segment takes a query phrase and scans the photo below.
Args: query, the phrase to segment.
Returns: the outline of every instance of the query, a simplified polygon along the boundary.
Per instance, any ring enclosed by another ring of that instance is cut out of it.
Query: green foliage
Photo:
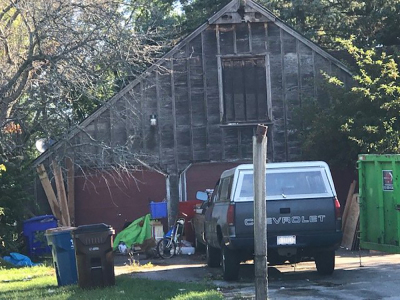
[[[360,46],[372,46],[377,44],[390,45],[400,44],[400,22],[398,16],[400,12],[400,0],[371,0],[367,1],[351,0],[338,1],[322,0],[305,1],[301,0],[262,0],[260,2],[270,9],[282,19],[287,22],[296,29],[320,45],[331,49],[337,46],[335,42],[337,37],[348,39],[352,35],[357,36],[355,43]]]
[[[353,165],[358,153],[372,153],[376,154],[395,153],[400,153],[400,95],[399,56],[395,49],[392,55],[388,55],[379,48],[364,50],[354,46],[352,40],[340,40],[341,44],[346,48],[356,61],[359,69],[353,77],[354,83],[353,87],[348,90],[338,78],[326,76],[326,86],[322,88],[329,96],[328,102],[311,100],[306,102],[300,110],[296,125],[302,128],[299,132],[302,142],[303,157],[313,159],[324,159],[332,164],[343,166]]]
[[[116,285],[111,287],[93,289],[87,290],[81,289],[76,285],[58,287],[55,274],[53,268],[40,266],[29,268],[7,269],[0,269],[0,281],[7,280],[0,284],[0,299],[102,299],[134,299],[143,300],[158,299],[162,300],[166,299],[175,300],[219,300],[223,298],[220,292],[212,290],[212,286],[203,284],[139,279],[135,279],[130,276],[124,275],[116,277]]]
[[[192,0],[194,1],[186,0],[180,0],[185,14],[185,19],[183,23],[183,31],[189,33],[199,26],[206,22],[208,18],[217,12],[232,0]]]
[[[343,42],[349,51],[356,59],[360,70],[353,78],[358,84],[349,92],[353,99],[352,103],[355,108],[354,114],[347,117],[347,122],[343,124],[342,130],[348,134],[350,139],[357,143],[363,153],[399,153],[400,147],[400,85],[399,66],[400,60],[397,52],[392,55],[388,55],[378,49],[364,50],[357,48],[347,41]]]
[[[393,45],[400,44],[400,5],[400,0],[372,0],[368,1],[350,0],[337,1],[325,0],[314,0],[310,1],[298,0],[260,0],[256,1],[272,11],[283,20],[310,39],[322,46],[331,49],[336,48],[337,44],[335,41],[337,37],[348,39],[352,35],[356,36],[356,44],[360,46],[370,46],[378,44],[389,45]],[[182,5],[185,13],[184,30],[188,33],[206,21],[211,16],[230,1],[228,0],[181,0]]]
[[[25,188],[33,186],[24,164],[15,159],[13,162],[9,162],[4,164],[7,170],[0,177],[0,237],[0,256],[13,251],[20,251],[23,245],[21,233],[23,220],[27,219],[27,208],[32,202],[32,197]]]

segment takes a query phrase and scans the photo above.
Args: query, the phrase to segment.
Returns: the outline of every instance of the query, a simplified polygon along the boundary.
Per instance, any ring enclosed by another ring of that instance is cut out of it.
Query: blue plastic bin
[[[54,229],[50,229],[46,231],[46,236],[48,243],[51,248],[53,258],[53,262],[56,273],[58,285],[61,286],[67,285],[76,284],[78,280],[77,274],[77,270],[74,245],[71,235],[71,231],[75,229],[74,227],[61,227]]]
[[[167,216],[167,202],[151,202],[150,205],[151,218],[154,219],[166,218]]]
[[[37,255],[42,255],[47,253],[51,253],[51,250],[49,246],[47,246],[45,235],[45,231],[48,229],[57,227],[57,219],[52,215],[44,215],[40,216],[34,217],[28,220],[24,221],[23,226],[23,235],[26,237],[28,249],[28,256]]]

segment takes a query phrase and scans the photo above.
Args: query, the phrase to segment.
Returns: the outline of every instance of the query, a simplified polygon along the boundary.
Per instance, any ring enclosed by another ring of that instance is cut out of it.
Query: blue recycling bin
[[[30,256],[37,255],[41,255],[51,253],[51,250],[49,246],[47,246],[45,235],[45,231],[48,229],[57,227],[57,219],[52,215],[44,215],[40,216],[37,216],[23,222],[23,234],[25,237],[27,242],[28,254]]]
[[[160,202],[153,202],[153,200],[150,204],[150,206],[151,218],[154,219],[166,218],[167,216],[167,203],[166,201]]]
[[[53,259],[54,266],[56,273],[58,285],[61,286],[75,284],[77,283],[77,269],[76,264],[75,251],[73,241],[71,235],[71,231],[75,229],[74,227],[59,227],[61,228],[50,229],[46,231],[46,236],[48,244],[51,248]]]

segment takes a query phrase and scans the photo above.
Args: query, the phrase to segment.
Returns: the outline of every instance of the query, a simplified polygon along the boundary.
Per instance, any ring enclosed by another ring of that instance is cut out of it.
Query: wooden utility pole
[[[256,300],[266,300],[268,295],[267,252],[267,246],[266,197],[266,178],[267,140],[266,135],[268,127],[266,126],[258,125],[256,134],[253,138],[253,155],[254,177],[254,238],[255,260],[255,290]]]

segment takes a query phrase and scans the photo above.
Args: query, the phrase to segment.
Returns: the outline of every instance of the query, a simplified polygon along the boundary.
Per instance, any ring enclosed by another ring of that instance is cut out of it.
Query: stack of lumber
[[[359,229],[359,216],[360,214],[358,193],[354,193],[356,184],[354,180],[350,187],[348,195],[345,206],[344,212],[342,218],[342,229],[343,233],[342,246],[343,247],[349,250],[358,250],[359,246],[359,235],[358,237]]]
[[[53,172],[56,189],[56,193],[54,190],[45,167],[43,164],[37,165],[37,171],[51,209],[53,214],[58,220],[60,226],[73,226],[75,222],[74,211],[74,164],[72,159],[67,158],[65,164],[67,183],[67,189],[65,185],[63,174],[61,167],[54,159],[51,164],[51,168]]]

